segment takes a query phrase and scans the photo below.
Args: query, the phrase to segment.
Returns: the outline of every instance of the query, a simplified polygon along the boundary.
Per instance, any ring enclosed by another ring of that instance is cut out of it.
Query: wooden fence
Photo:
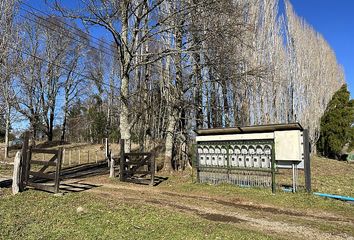
[[[62,157],[63,149],[59,148],[58,150],[40,149],[29,147],[28,143],[29,139],[28,134],[26,134],[22,150],[22,157],[21,161],[22,169],[20,181],[20,186],[21,190],[28,186],[38,189],[50,192],[57,193],[59,192],[60,179],[60,175],[62,162]],[[48,160],[36,160],[32,159],[32,155],[36,153],[52,155],[52,157]],[[46,172],[44,171],[49,170]]]
[[[124,141],[122,138],[121,143],[121,148],[120,163],[120,181],[126,182],[143,183],[149,183],[150,185],[154,185],[155,171],[155,156],[154,152],[138,152],[124,153]],[[150,175],[150,180],[145,178]]]
[[[63,149],[63,161],[62,163],[64,167],[69,167],[77,165],[85,164],[90,163],[98,163],[98,162],[106,159],[105,152],[104,150],[100,151],[101,150],[91,150],[71,149]]]

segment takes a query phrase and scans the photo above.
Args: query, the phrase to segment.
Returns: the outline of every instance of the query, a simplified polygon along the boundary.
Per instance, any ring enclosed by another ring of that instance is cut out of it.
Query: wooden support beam
[[[305,187],[307,192],[310,193],[311,193],[312,189],[311,188],[311,172],[310,147],[309,138],[308,129],[304,129],[303,132],[303,140],[304,164],[305,182]]]
[[[37,179],[49,179],[54,180],[55,178],[55,173],[45,173],[39,172],[29,171],[29,175],[32,176]]]
[[[134,156],[149,156],[153,155],[149,152],[133,152],[129,153],[125,153],[124,155],[125,157]]]
[[[39,165],[50,166],[56,166],[56,162],[52,161],[43,161],[35,160],[31,160],[30,163],[33,164]]]
[[[150,168],[151,180],[150,185],[152,186],[154,185],[155,169],[155,154],[154,152],[150,160]]]
[[[24,191],[25,186],[25,182],[27,182],[28,176],[28,165],[27,161],[28,157],[29,139],[29,132],[25,132],[24,136],[24,140],[22,148],[21,158],[21,162],[20,166],[21,170],[20,178],[19,182],[20,182],[19,186],[19,190],[22,191]]]
[[[52,149],[41,149],[33,148],[31,149],[32,153],[37,153],[52,154],[57,154],[58,150]]]
[[[60,178],[61,166],[62,162],[62,158],[63,148],[59,148],[59,150],[57,152],[57,162],[55,174],[55,177],[54,182],[55,180],[54,187],[54,193],[59,193]]]
[[[37,189],[49,192],[55,192],[55,186],[51,185],[46,185],[42,183],[37,183],[29,182],[28,181],[27,186],[33,187]]]
[[[272,186],[272,193],[275,193],[276,191],[275,169],[275,145],[273,141],[272,145],[271,154],[271,172],[272,178],[271,182]]]
[[[122,139],[120,141],[120,181],[124,182],[125,180],[124,172],[125,170],[125,160],[126,162],[124,150],[125,145],[125,141],[126,140]]]

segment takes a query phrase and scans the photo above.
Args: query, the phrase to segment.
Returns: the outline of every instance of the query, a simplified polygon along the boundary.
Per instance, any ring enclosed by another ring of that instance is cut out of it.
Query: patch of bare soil
[[[282,216],[301,219],[305,223],[309,221],[321,224],[327,224],[332,221],[345,226],[354,226],[354,220],[340,216],[330,216],[323,214],[316,214],[290,210],[246,202],[236,198],[232,202],[221,198],[208,197],[189,194],[185,194],[170,192],[160,188],[130,184],[112,184],[104,181],[99,183],[102,187],[93,188],[87,191],[96,193],[100,196],[104,195],[105,198],[109,197],[121,201],[142,203],[173,210],[200,217],[211,221],[235,225],[247,229],[257,230],[272,235],[292,239],[354,239],[354,237],[344,234],[337,234],[331,233],[312,227],[308,224],[301,224],[288,221],[281,221],[273,219],[276,216]],[[86,178],[83,182],[91,184],[97,184],[97,182],[88,182]]]
[[[260,211],[266,213],[276,214],[280,214],[298,217],[310,217],[319,219],[323,220],[334,221],[353,223],[354,223],[354,219],[337,217],[324,215],[315,215],[310,213],[304,212],[292,211],[280,208],[276,208],[264,205],[255,205],[247,203],[242,202],[240,199],[233,199],[234,201],[232,202],[223,200],[216,198],[210,198],[201,196],[189,195],[183,195],[175,193],[167,192],[162,192],[165,194],[171,196],[178,197],[182,197],[196,199],[201,199],[214,202],[222,205],[252,211]]]

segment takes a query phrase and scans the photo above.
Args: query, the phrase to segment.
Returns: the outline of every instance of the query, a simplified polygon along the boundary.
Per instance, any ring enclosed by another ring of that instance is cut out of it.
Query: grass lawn
[[[231,198],[236,198],[253,202],[272,205],[280,207],[288,208],[288,207],[301,210],[317,210],[334,212],[354,218],[354,205],[336,200],[319,197],[311,194],[307,194],[304,190],[300,191],[295,194],[281,191],[283,190],[277,189],[277,194],[271,194],[271,189],[255,188],[244,188],[226,184],[217,185],[201,184],[196,184],[192,183],[192,177],[182,176],[176,176],[170,177],[170,181],[161,184],[166,188],[174,191],[187,192],[215,196],[221,196]],[[346,162],[332,160],[315,156],[311,158],[312,180],[312,187],[313,191],[354,197],[354,164],[349,164]],[[285,176],[277,176],[278,181],[285,181],[291,184],[291,174],[290,172]],[[304,184],[303,174],[301,172],[299,182]]]
[[[177,208],[171,209],[162,205],[158,206],[146,204],[148,198],[149,187],[144,188],[145,196],[137,190],[129,190],[130,186],[136,186],[120,182],[116,179],[112,180],[105,176],[98,176],[90,180],[114,186],[123,187],[128,189],[120,189],[101,187],[99,193],[92,192],[70,193],[63,196],[56,196],[43,192],[30,190],[15,196],[10,196],[10,189],[0,189],[0,239],[273,239],[279,235],[271,231],[244,227],[243,223],[235,224],[219,221],[212,221],[194,214],[184,212]],[[168,180],[153,188],[162,196],[173,203],[197,205],[202,208],[213,208],[213,203],[240,203],[240,206],[233,207],[233,211],[239,212],[255,219],[261,217],[265,220],[296,224],[310,227],[321,233],[346,234],[354,237],[354,228],[349,221],[354,222],[354,205],[335,200],[322,198],[303,192],[299,192],[295,194],[278,191],[274,196],[269,189],[243,188],[225,184],[219,185],[198,184],[194,183],[190,172],[172,174]],[[312,162],[312,178],[314,191],[344,195],[354,196],[354,164],[313,157]],[[194,195],[201,199],[210,198],[201,205],[193,198],[181,200],[178,194]],[[137,194],[130,196],[140,198],[139,202],[132,202],[124,198],[125,191],[129,194]],[[321,220],[321,216],[340,219],[347,218],[344,222],[337,220],[333,221]],[[282,213],[283,209],[299,212],[300,217],[287,213]],[[12,165],[2,169],[2,173],[10,173]],[[219,206],[219,211],[225,210],[225,215],[230,207],[226,204],[224,208]],[[119,191],[123,198],[111,198]],[[285,175],[280,175],[279,179],[286,180]],[[164,196],[165,192],[175,195]],[[250,205],[250,209],[241,208]],[[149,193],[151,198],[155,193]],[[289,234],[282,237],[289,238]]]
[[[270,239],[270,237],[258,232],[246,231],[229,224],[212,222],[204,219],[170,210],[146,205],[119,201],[112,202],[103,196],[102,197],[89,193],[81,193],[69,194],[59,197],[37,191],[29,191],[15,196],[4,196],[0,198],[0,239],[7,239]]]

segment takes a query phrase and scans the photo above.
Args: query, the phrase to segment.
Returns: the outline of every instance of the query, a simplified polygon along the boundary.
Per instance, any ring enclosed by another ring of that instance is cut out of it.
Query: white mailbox
[[[233,144],[229,150],[229,158],[230,166],[233,167],[237,167],[237,158],[235,146]]]
[[[292,123],[290,124],[276,124],[226,128],[202,129],[195,130],[197,134],[196,141],[198,146],[202,146],[202,150],[198,147],[198,166],[205,165],[209,167],[202,169],[203,173],[197,176],[203,176],[205,181],[210,178],[216,179],[217,182],[227,181],[242,185],[247,184],[257,186],[269,186],[269,182],[272,181],[272,188],[276,189],[273,180],[272,180],[275,175],[275,170],[282,168],[293,168],[293,189],[296,189],[296,183],[297,169],[303,169],[305,166],[305,173],[306,190],[310,189],[310,165],[308,135],[308,131],[303,129],[299,123]],[[272,174],[272,179],[268,172]]]

